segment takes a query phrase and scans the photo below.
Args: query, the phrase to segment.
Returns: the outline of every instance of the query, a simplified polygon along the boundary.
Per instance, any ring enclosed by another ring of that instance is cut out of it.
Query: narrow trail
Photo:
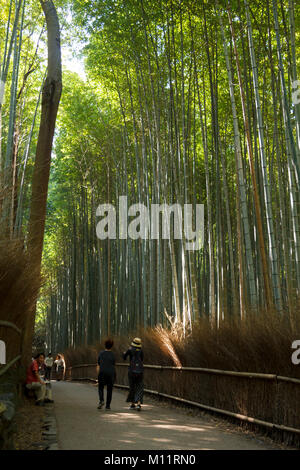
[[[126,392],[114,388],[111,411],[97,410],[98,398],[96,385],[70,382],[52,382],[53,396],[55,401],[54,408],[57,421],[58,441],[60,450],[183,450],[269,450],[275,447],[245,434],[220,430],[205,417],[189,416],[184,410],[165,407],[152,401],[147,402],[147,395],[142,411],[130,410],[126,401]]]

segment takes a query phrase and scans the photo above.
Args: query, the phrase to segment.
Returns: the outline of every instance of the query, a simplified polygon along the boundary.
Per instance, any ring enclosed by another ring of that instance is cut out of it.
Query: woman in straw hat
[[[139,412],[141,409],[141,405],[143,402],[143,356],[142,343],[140,338],[134,338],[131,345],[127,351],[123,353],[123,359],[126,360],[129,356],[129,364],[128,373],[129,385],[130,387],[127,402],[131,402],[130,410],[136,408]]]

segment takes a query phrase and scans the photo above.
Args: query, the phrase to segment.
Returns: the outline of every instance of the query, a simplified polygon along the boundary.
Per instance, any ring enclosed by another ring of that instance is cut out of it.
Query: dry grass
[[[23,330],[26,319],[26,312],[30,311],[36,300],[40,286],[38,281],[40,276],[33,268],[32,264],[28,255],[24,249],[23,240],[0,240],[0,320],[10,321]],[[9,360],[19,354],[20,350],[20,336],[13,330],[9,328],[0,327],[0,337],[6,342],[7,350],[7,359]]]
[[[168,329],[159,326],[153,329],[142,330],[134,332],[130,336],[114,338],[114,349],[117,355],[117,360],[121,360],[121,353],[129,347],[130,339],[136,336],[142,337],[145,359],[145,363],[151,364],[202,367],[237,371],[271,373],[295,377],[300,377],[300,366],[293,365],[291,361],[292,350],[291,345],[293,341],[300,338],[300,308],[295,307],[293,327],[287,315],[264,311],[254,312],[249,312],[245,320],[229,319],[221,323],[219,329],[214,329],[207,318],[203,318],[193,325],[192,330],[184,337],[182,326],[177,324]],[[65,351],[67,366],[81,363],[95,363],[97,358],[97,352],[104,347],[103,342],[89,347],[71,348]]]

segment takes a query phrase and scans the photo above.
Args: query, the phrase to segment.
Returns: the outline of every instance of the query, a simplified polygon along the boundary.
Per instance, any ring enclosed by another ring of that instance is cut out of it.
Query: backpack
[[[141,351],[137,350],[136,350],[133,355],[130,362],[130,368],[131,372],[135,374],[139,374],[143,373],[143,362],[141,356]]]

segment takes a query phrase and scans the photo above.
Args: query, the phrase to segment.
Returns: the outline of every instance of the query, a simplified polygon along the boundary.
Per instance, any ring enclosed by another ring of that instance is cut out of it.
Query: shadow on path
[[[229,433],[219,429],[203,417],[195,416],[187,416],[183,410],[163,407],[158,404],[147,404],[147,397],[145,397],[145,403],[141,412],[134,410],[129,410],[129,405],[126,401],[126,392],[114,388],[111,410],[97,410],[98,400],[97,386],[73,382],[54,382],[52,386],[55,403],[54,407],[57,423],[59,448],[63,450],[192,450],[257,450],[272,449],[268,445],[242,433]]]

